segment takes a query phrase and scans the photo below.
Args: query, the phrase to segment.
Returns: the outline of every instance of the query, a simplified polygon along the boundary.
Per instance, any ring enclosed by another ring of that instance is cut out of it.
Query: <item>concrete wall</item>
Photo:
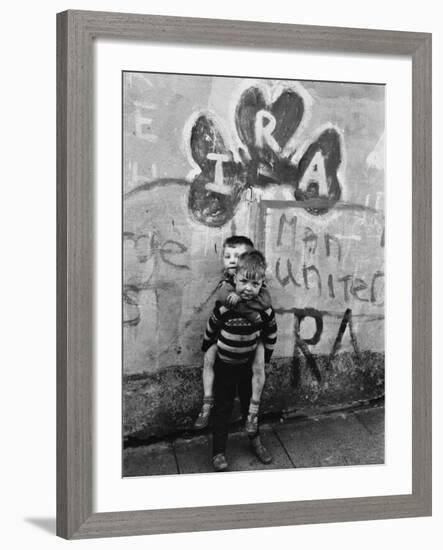
[[[310,82],[296,83],[239,79],[126,73],[124,77],[124,352],[124,433],[152,436],[189,426],[201,400],[201,337],[213,304],[213,292],[220,277],[222,241],[231,234],[248,234],[267,257],[269,286],[277,314],[278,341],[268,379],[263,410],[294,407],[313,402],[324,404],[377,397],[383,394],[384,368],[384,87],[380,86]]]

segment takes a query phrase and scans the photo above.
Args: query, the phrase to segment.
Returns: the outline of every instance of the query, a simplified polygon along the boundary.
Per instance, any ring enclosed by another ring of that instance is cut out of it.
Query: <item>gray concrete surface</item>
[[[261,424],[262,441],[274,456],[273,464],[263,466],[249,450],[248,438],[244,431],[234,431],[229,434],[227,456],[230,471],[338,466],[372,464],[383,464],[385,443],[384,414],[384,406],[379,405],[370,407],[352,409],[304,418],[294,418],[283,421]],[[183,474],[212,472],[211,455],[212,438],[209,431],[202,434],[195,433],[187,439],[182,437],[173,440],[157,442],[150,445],[130,447],[123,450],[123,477],[155,475]]]

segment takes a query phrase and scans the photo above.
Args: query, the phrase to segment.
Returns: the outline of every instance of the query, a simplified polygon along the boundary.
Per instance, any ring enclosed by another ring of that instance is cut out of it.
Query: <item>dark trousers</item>
[[[231,365],[223,362],[217,358],[214,365],[214,398],[213,421],[213,456],[220,453],[225,454],[228,434],[228,428],[233,408],[235,396],[237,391],[240,400],[241,410],[244,419],[247,416],[252,392],[252,368],[251,363],[244,365]]]

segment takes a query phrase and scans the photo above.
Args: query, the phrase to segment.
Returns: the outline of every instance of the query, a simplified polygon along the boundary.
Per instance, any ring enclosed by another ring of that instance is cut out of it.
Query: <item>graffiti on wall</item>
[[[304,124],[306,93],[301,92],[301,87],[275,87],[254,85],[247,87],[241,94],[235,109],[235,128],[240,144],[236,151],[228,146],[215,117],[205,113],[199,114],[190,129],[190,149],[192,160],[200,172],[192,179],[189,197],[189,207],[196,220],[209,226],[219,226],[229,222],[246,188],[262,187],[272,184],[289,186],[292,190],[294,199],[302,202],[309,212],[317,215],[326,213],[341,198],[341,187],[338,175],[338,170],[342,161],[342,144],[340,130],[330,125],[320,131],[315,139],[307,145],[301,155],[297,150],[295,137]]]
[[[176,364],[195,365],[201,361],[199,346],[201,333],[212,304],[213,292],[220,275],[220,255],[224,238],[234,233],[248,235],[265,254],[269,267],[269,284],[279,321],[279,342],[276,356],[292,356],[295,344],[305,357],[314,377],[320,377],[312,348],[333,358],[344,343],[344,335],[349,333],[349,345],[358,358],[359,349],[383,349],[384,287],[384,162],[383,158],[384,92],[367,86],[219,78],[172,75],[150,75],[144,80],[128,74],[125,82],[124,205],[124,281],[123,290],[125,371],[134,373]]]

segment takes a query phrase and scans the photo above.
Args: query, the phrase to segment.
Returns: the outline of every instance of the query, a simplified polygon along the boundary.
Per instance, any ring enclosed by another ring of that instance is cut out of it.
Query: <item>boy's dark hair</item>
[[[252,250],[254,247],[253,243],[248,237],[240,235],[233,235],[229,237],[228,237],[224,240],[223,247],[223,249],[228,246],[229,247],[234,247],[240,245],[244,245],[250,247]]]
[[[255,249],[244,253],[239,256],[237,264],[236,273],[243,272],[248,279],[264,279],[266,270],[266,262],[263,254],[259,251]]]

